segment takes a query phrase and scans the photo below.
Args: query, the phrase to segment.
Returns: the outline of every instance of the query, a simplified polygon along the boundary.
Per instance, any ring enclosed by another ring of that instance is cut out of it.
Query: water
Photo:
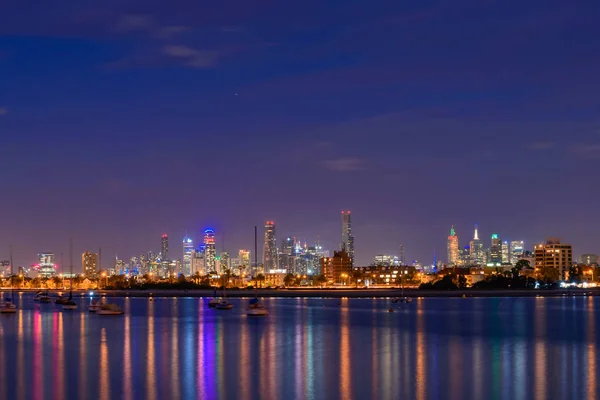
[[[244,311],[247,299],[231,299],[236,307],[230,311],[208,310],[207,299],[187,298],[155,298],[153,302],[140,298],[113,299],[127,311],[125,316],[100,316],[88,313],[84,306],[74,312],[63,312],[55,304],[35,304],[29,294],[17,297],[20,310],[16,315],[0,315],[0,399],[307,399],[401,399],[593,399],[599,396],[597,377],[598,354],[599,300],[592,297],[528,298],[417,299],[411,304],[395,308],[394,314],[386,311],[392,304],[387,300],[361,299],[264,299],[272,315],[263,319],[246,318]]]

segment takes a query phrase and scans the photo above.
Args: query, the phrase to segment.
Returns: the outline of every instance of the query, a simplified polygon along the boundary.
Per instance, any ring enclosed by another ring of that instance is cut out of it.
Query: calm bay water
[[[236,307],[230,311],[208,310],[207,299],[187,298],[155,298],[153,302],[140,298],[110,299],[124,306],[125,316],[100,316],[86,312],[87,299],[78,299],[80,310],[68,312],[53,304],[36,304],[30,295],[21,295],[16,298],[20,309],[15,315],[0,315],[0,399],[195,399],[333,399],[337,398],[426,399],[594,399],[600,396],[597,377],[599,357],[600,300],[592,297],[524,298],[415,299],[412,304],[394,308],[394,314],[386,311],[392,305],[388,300],[360,299],[264,299],[272,315],[263,319],[247,318],[244,313],[247,299],[231,299]]]

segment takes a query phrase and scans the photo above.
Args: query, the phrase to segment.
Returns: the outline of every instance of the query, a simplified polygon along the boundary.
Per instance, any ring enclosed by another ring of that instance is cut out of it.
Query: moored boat
[[[7,298],[6,300],[0,301],[0,313],[6,314],[9,313],[16,313],[17,309],[17,306],[11,300]]]
[[[224,299],[223,299],[214,306],[215,309],[224,310],[229,310],[233,308],[233,304]]]
[[[267,309],[266,308],[258,298],[254,298],[250,300],[247,312],[247,316],[266,316],[269,314]]]
[[[96,314],[101,315],[120,315],[124,314],[124,312],[121,308],[121,307],[116,304],[112,303],[108,303],[110,304],[102,304],[98,310],[96,310]]]

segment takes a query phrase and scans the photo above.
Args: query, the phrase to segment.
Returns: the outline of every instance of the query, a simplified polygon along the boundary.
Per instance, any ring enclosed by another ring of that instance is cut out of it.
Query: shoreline
[[[401,289],[393,288],[369,289],[318,289],[291,288],[287,289],[226,290],[227,297],[236,298],[264,297],[273,298],[386,298],[399,297],[402,293]],[[404,289],[404,296],[419,298],[451,298],[474,297],[542,297],[585,296],[593,296],[600,295],[600,288],[578,289],[539,289],[517,290],[504,289],[492,290],[480,290],[462,289],[445,291],[439,290]],[[137,298],[160,297],[175,297],[212,298],[215,290],[201,289],[186,290],[176,289],[161,289],[159,290],[94,290],[94,295],[110,297],[133,297]],[[89,296],[89,290],[77,290],[72,293],[78,297]],[[39,289],[23,289],[14,291],[16,293],[36,293]],[[50,289],[46,292],[56,295],[67,291],[67,290]],[[1,292],[5,293],[10,292],[10,289],[2,289]],[[223,292],[218,290],[216,296],[221,296]]]

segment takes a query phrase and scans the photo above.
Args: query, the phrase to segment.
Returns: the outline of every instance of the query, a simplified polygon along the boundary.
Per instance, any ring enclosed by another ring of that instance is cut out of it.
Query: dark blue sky
[[[7,257],[9,243],[14,245],[16,264],[30,265],[39,251],[66,252],[69,235],[74,237],[76,254],[102,246],[106,255],[128,256],[159,249],[161,232],[169,232],[176,256],[185,231],[195,236],[208,225],[225,234],[226,251],[253,247],[253,226],[275,219],[279,238],[290,234],[334,248],[339,240],[340,209],[352,209],[358,263],[367,263],[375,253],[396,253],[398,244],[404,244],[407,258],[431,262],[434,246],[445,259],[445,239],[451,224],[456,224],[462,246],[472,235],[472,223],[479,223],[484,238],[495,231],[506,240],[524,239],[528,247],[552,235],[574,244],[574,253],[600,252],[598,185],[600,153],[600,5],[593,1],[423,1],[415,3],[384,1],[221,1],[217,2],[140,0],[80,1],[5,0],[0,7],[0,145],[2,149],[0,258]]]

